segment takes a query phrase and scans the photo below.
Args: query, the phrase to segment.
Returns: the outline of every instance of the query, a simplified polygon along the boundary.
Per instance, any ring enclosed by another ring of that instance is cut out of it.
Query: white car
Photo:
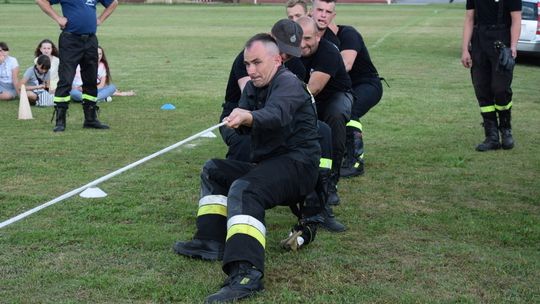
[[[517,47],[518,52],[531,54],[540,55],[540,4],[539,0],[522,0],[522,12],[521,31]]]

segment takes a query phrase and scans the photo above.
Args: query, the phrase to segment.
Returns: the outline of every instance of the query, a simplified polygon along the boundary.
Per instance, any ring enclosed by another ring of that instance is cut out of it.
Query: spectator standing
[[[499,42],[510,48],[512,59],[517,57],[517,44],[521,29],[521,10],[522,4],[521,0],[509,0],[489,1],[467,0],[463,34],[461,62],[465,68],[470,68],[472,81],[482,117],[485,137],[484,141],[477,146],[476,150],[481,152],[500,149],[512,149],[514,145],[511,127],[512,92],[511,85],[513,77],[513,69],[502,69],[498,67],[499,59],[499,54],[495,46]],[[502,146],[499,133],[502,137]]]
[[[70,99],[70,93],[77,66],[81,66],[84,118],[83,128],[108,129],[107,125],[101,123],[97,118],[97,89],[96,78],[98,66],[98,40],[96,36],[97,26],[102,24],[116,8],[118,4],[117,0],[100,0],[78,1],[56,0],[35,0],[40,8],[59,25],[62,30],[59,39],[59,53],[60,57],[59,76],[59,81],[54,100],[55,104],[56,122],[53,132],[63,132],[66,127],[66,115]],[[96,7],[98,2],[107,8],[96,19]],[[63,16],[58,15],[51,5],[59,3],[62,8]]]

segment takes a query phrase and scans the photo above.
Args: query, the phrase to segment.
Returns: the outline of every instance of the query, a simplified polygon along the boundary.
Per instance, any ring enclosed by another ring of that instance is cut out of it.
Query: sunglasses
[[[9,48],[1,48],[1,50],[5,51],[9,51]]]

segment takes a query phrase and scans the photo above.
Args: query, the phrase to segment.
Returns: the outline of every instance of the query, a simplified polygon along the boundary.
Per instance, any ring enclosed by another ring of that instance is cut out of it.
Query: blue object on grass
[[[163,110],[174,110],[175,108],[175,106],[169,103],[165,104],[160,108]]]

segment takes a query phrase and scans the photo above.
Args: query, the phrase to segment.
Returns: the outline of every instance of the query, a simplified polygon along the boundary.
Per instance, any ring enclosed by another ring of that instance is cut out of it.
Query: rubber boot
[[[54,129],[52,130],[55,132],[62,132],[65,130],[66,126],[66,117],[68,106],[66,103],[58,103],[54,106],[53,119],[52,117],[51,122],[55,117],[56,115],[56,120]]]
[[[483,125],[485,133],[485,140],[476,147],[476,151],[485,152],[483,151],[495,150],[500,149],[501,146],[499,140],[499,131],[497,125],[497,120],[496,115],[493,111],[493,113],[488,113],[485,115],[483,115]]]
[[[321,227],[331,232],[342,232],[346,230],[346,226],[339,222],[336,218],[331,207],[328,203],[324,206],[323,215],[324,220],[322,224],[321,222]]]
[[[193,239],[193,240],[185,242],[176,242],[173,248],[174,252],[178,254],[198,259],[213,261],[218,260],[222,260],[224,252],[224,244],[220,243],[216,241],[210,240]]]
[[[361,131],[355,128],[347,127],[346,155],[340,171],[340,176],[345,178],[358,176],[364,174],[363,146],[363,140]]]
[[[93,102],[85,101],[83,104],[83,108],[85,119],[83,124],[83,128],[105,129],[109,129],[109,126],[101,123],[97,118],[97,112],[99,109],[95,102]]]
[[[502,147],[502,148],[506,150],[511,149],[514,147],[514,142],[512,134],[511,125],[511,110],[505,110],[499,112],[499,129],[501,137]]]

